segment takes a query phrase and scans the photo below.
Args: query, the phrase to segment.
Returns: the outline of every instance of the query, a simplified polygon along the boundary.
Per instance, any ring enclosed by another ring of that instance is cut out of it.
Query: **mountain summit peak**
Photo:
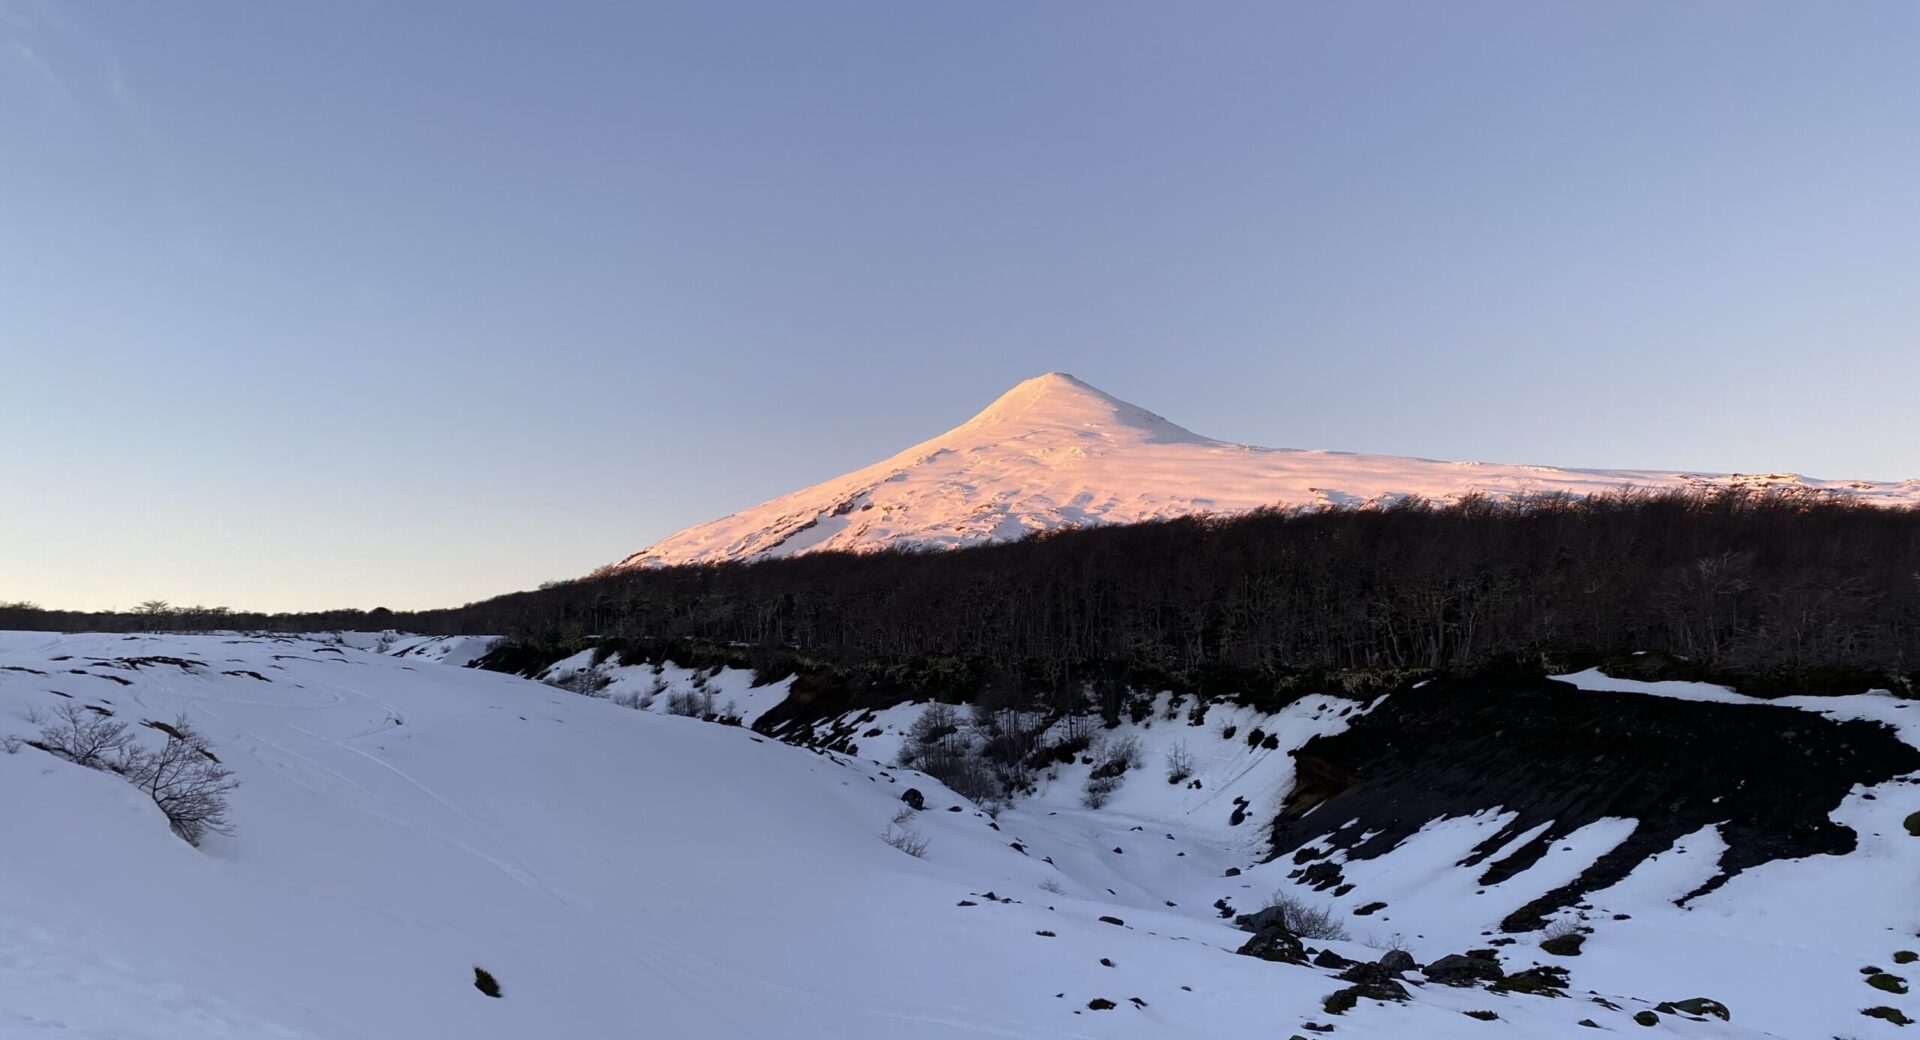
[[[1067,373],[1052,371],[1017,383],[952,434],[998,429],[1089,433],[1111,435],[1135,434],[1157,443],[1210,443],[1205,439],[1150,411],[1106,393]]]
[[[1547,493],[1583,495],[1627,489],[1751,487],[1848,496],[1877,504],[1920,504],[1920,480],[1898,484],[1812,480],[1792,474],[1736,475],[1656,471],[1616,471],[1435,461],[1415,458],[1259,448],[1207,439],[1063,372],[1050,372],[1018,383],[965,423],[864,468],[668,537],[614,565],[612,569],[764,559],[811,552],[949,548],[1012,540],[1038,531],[1280,507],[1353,507],[1417,497],[1444,503],[1472,493],[1497,500]]]

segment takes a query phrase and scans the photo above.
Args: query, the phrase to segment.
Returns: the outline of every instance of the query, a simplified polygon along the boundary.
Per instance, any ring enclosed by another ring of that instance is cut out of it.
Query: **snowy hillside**
[[[1202,513],[1233,513],[1274,506],[1355,505],[1415,496],[1446,502],[1474,492],[1498,498],[1555,492],[1583,495],[1623,488],[1788,487],[1853,496],[1884,504],[1920,503],[1920,479],[1891,483],[1817,480],[1786,473],[1756,475],[1571,469],[1250,447],[1205,438],[1059,372],[1021,382],[965,424],[873,465],[665,538],[615,564],[613,569],[777,557],[818,550],[868,550],[894,546],[947,548],[1014,539],[1038,531],[1106,523],[1128,523]]]
[[[481,642],[0,633],[0,734],[37,742],[66,706],[81,718],[120,723],[150,748],[170,739],[145,723],[185,719],[235,777],[231,835],[209,835],[197,849],[173,834],[149,797],[120,776],[11,740],[0,759],[0,1037],[127,1039],[609,1036],[807,1038],[1288,1037],[1334,1029],[1343,1037],[1552,1038],[1638,1030],[1633,1015],[1657,1017],[1659,1036],[1900,1036],[1898,1026],[1858,1014],[1869,1004],[1920,1013],[1908,998],[1868,987],[1857,969],[1870,963],[1898,976],[1916,924],[1910,890],[1920,847],[1899,825],[1920,788],[1886,783],[1847,801],[1862,847],[1848,857],[1764,864],[1687,911],[1670,903],[1698,873],[1708,834],[1591,898],[1597,929],[1584,956],[1558,959],[1529,944],[1499,948],[1509,974],[1537,963],[1572,969],[1565,998],[1452,986],[1406,971],[1404,1003],[1364,1000],[1336,1015],[1322,1001],[1348,986],[1340,970],[1234,955],[1247,939],[1215,907],[1253,910],[1297,868],[1286,859],[1255,865],[1263,836],[1226,818],[1235,804],[1266,820],[1293,784],[1290,749],[1353,724],[1368,708],[1312,696],[1273,716],[1222,707],[1203,720],[1123,726],[1143,742],[1145,761],[1100,811],[1078,805],[1084,764],[1066,764],[1050,788],[993,819],[923,775],[694,720],[639,710],[642,682],[692,692],[696,673],[619,666],[595,697],[452,664]],[[1452,861],[1491,818],[1436,824],[1387,858],[1347,866],[1393,904],[1374,918],[1338,902],[1354,939],[1312,942],[1321,959],[1374,960],[1395,936],[1422,964],[1484,945],[1499,916],[1608,850],[1631,820],[1575,833],[1537,866],[1478,896]],[[892,757],[910,708],[858,718],[868,754]],[[1158,772],[1174,741],[1192,749],[1193,780],[1169,785]],[[1727,1003],[1732,1021],[1655,1007],[1701,995]],[[1883,697],[1823,701],[1820,710],[1899,716]],[[738,672],[703,681],[746,714],[751,693]],[[882,838],[904,833],[926,843],[918,858]],[[475,988],[476,966],[499,981],[498,999]],[[902,802],[908,787],[925,795],[921,812]]]

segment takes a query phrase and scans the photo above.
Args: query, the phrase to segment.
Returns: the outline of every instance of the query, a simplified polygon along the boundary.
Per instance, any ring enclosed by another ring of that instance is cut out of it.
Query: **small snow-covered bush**
[[[1576,918],[1560,918],[1547,923],[1542,932],[1542,941],[1549,941],[1564,938],[1580,933],[1582,929],[1581,924]]]

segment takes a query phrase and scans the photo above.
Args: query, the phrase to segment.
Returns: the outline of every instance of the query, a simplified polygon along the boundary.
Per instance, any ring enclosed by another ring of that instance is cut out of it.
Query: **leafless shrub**
[[[1350,934],[1333,908],[1328,905],[1312,903],[1294,894],[1282,890],[1276,892],[1268,899],[1266,909],[1280,909],[1282,922],[1287,929],[1301,938],[1325,941],[1342,941],[1350,939]]]
[[[1179,741],[1170,746],[1166,754],[1167,777],[1169,784],[1179,784],[1192,776],[1194,768],[1194,760],[1188,747],[1184,741]]]
[[[1365,946],[1383,953],[1396,952],[1412,953],[1411,948],[1407,943],[1404,933],[1394,932],[1383,939],[1376,933],[1369,933],[1363,942]]]
[[[61,705],[41,730],[39,743],[48,750],[86,767],[117,773],[149,795],[179,837],[196,846],[207,833],[231,833],[227,795],[239,784],[218,760],[186,715],[179,715],[173,723],[148,722],[149,727],[165,735],[165,742],[157,749],[142,747],[124,724],[79,704]]]
[[[712,692],[688,691],[669,693],[667,713],[671,715],[696,718],[704,718],[712,714]]]
[[[882,839],[891,846],[916,858],[923,858],[930,844],[930,840],[914,829],[890,824],[881,835]]]
[[[40,731],[40,742],[50,750],[81,766],[119,771],[118,765],[129,753],[134,741],[125,724],[77,704],[68,703],[60,706]]]
[[[548,681],[549,685],[588,697],[607,697],[605,690],[612,681],[612,677],[593,667],[587,667],[575,670],[557,678]]]
[[[1127,772],[1139,764],[1140,754],[1140,740],[1132,734],[1107,742],[1095,752],[1096,764],[1090,773],[1083,792],[1082,804],[1091,809],[1102,808],[1122,783]]]
[[[960,795],[989,808],[1005,804],[1008,798],[1004,777],[984,755],[978,734],[970,716],[966,717],[953,705],[936,703],[928,706],[909,728],[897,759],[899,766],[918,769],[939,780]]]
[[[891,819],[891,824],[896,827],[905,827],[913,820],[916,814],[914,809],[910,807],[902,807]]]
[[[1045,891],[1058,895],[1065,895],[1065,889],[1057,879],[1052,878],[1048,878],[1039,883],[1038,887]]]
[[[0,738],[0,751],[10,755],[18,752],[24,743],[22,739],[15,735],[8,735]]]
[[[1140,740],[1138,736],[1130,734],[1107,742],[1099,753],[1100,765],[1095,769],[1103,769],[1119,775],[1140,765]]]

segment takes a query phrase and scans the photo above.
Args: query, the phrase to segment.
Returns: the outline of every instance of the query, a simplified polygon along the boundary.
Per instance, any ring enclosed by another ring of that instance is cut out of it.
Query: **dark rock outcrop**
[[[1402,950],[1390,950],[1379,958],[1377,963],[1383,968],[1397,973],[1417,970],[1417,964],[1409,952]]]
[[[1920,770],[1920,753],[1877,722],[1835,720],[1785,706],[1700,702],[1643,694],[1583,692],[1561,681],[1530,679],[1435,680],[1420,688],[1396,692],[1341,733],[1316,737],[1297,751],[1297,782],[1270,833],[1274,857],[1313,845],[1346,852],[1348,861],[1384,856],[1431,821],[1498,809],[1516,814],[1477,846],[1461,865],[1481,869],[1480,884],[1496,884],[1529,868],[1566,835],[1605,817],[1639,821],[1631,835],[1572,880],[1509,915],[1502,928],[1522,932],[1544,926],[1546,916],[1622,879],[1643,861],[1706,826],[1717,825],[1727,844],[1716,873],[1685,899],[1712,891],[1743,870],[1775,860],[1851,852],[1858,837],[1830,816],[1852,789]],[[1301,879],[1319,889],[1341,883],[1323,859],[1306,868]],[[1495,860],[1495,854],[1535,827],[1541,832]],[[1332,801],[1328,811],[1307,812]]]
[[[1423,970],[1423,974],[1432,981],[1455,986],[1468,986],[1478,982],[1497,982],[1506,975],[1496,960],[1459,954],[1452,954],[1440,958],[1427,965]]]
[[[1696,997],[1680,1001],[1666,1002],[1657,1005],[1655,1010],[1659,1012],[1684,1014],[1703,1018],[1709,1016],[1717,1017],[1730,1022],[1731,1016],[1729,1009],[1723,1004],[1710,998]]]
[[[1281,925],[1272,925],[1256,934],[1235,951],[1239,954],[1261,958],[1265,960],[1304,965],[1307,961],[1303,943],[1298,937]]]

